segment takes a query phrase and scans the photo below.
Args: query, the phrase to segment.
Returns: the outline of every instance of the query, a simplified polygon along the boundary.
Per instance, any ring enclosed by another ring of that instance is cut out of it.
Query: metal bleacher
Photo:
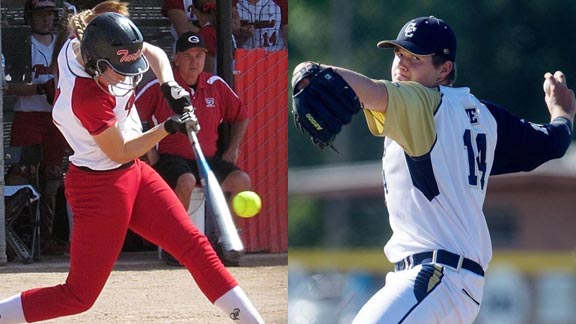
[[[156,0],[138,0],[130,2],[130,17],[140,29],[144,37],[145,41],[162,48],[170,57],[172,52],[172,47],[174,40],[171,34],[171,29],[169,21],[166,17],[162,16],[161,9],[161,2]]]

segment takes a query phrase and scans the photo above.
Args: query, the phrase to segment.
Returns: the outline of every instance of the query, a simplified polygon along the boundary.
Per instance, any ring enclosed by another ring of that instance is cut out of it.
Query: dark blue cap
[[[377,46],[380,48],[387,48],[400,47],[416,55],[429,55],[438,54],[443,56],[452,61],[455,61],[457,44],[455,35],[451,28],[442,20],[431,15],[430,17],[422,17],[413,19],[406,23],[400,31],[396,40],[386,40],[378,42]]]

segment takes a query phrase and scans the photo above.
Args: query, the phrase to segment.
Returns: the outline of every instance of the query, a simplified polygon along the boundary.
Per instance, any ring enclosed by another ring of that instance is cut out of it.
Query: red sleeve
[[[151,126],[155,125],[154,120],[153,122],[152,117],[155,113],[157,107],[163,103],[163,97],[158,80],[154,79],[149,82],[141,87],[136,96],[136,103],[135,103],[139,116],[142,121],[148,121]]]
[[[243,120],[249,118],[249,114],[247,108],[233,90],[222,80],[218,80],[217,83],[218,87],[218,91],[224,103],[225,111],[223,112],[224,120],[228,122],[233,122]]]
[[[201,36],[205,43],[209,54],[216,57],[217,45],[216,33],[216,29],[214,26],[210,25],[204,27],[199,30],[198,34]]]
[[[163,1],[162,10],[162,14],[163,16],[167,16],[167,11],[170,9],[179,9],[184,10],[184,5],[182,0],[165,0]]]
[[[71,103],[74,114],[80,121],[86,130],[92,135],[98,135],[116,123],[117,119],[114,113],[116,102],[114,96],[106,93],[99,88],[97,86],[92,79],[84,78],[77,78],[72,95]]]

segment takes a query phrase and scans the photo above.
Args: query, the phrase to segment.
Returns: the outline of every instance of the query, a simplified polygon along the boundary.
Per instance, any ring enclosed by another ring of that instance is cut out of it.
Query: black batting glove
[[[200,129],[197,118],[192,111],[188,111],[181,115],[175,115],[171,117],[164,122],[164,128],[167,132],[171,134],[175,134],[179,132],[187,134],[187,129],[190,128],[194,130],[194,132],[198,132]]]
[[[192,110],[192,106],[190,94],[183,88],[174,81],[169,81],[161,84],[161,89],[164,97],[170,107],[175,113],[179,115],[183,114],[187,110]]]
[[[175,134],[179,132],[184,133],[186,134],[186,130],[187,131],[185,122],[182,120],[182,116],[180,115],[174,115],[167,119],[164,123],[164,128],[167,132],[171,134]]]

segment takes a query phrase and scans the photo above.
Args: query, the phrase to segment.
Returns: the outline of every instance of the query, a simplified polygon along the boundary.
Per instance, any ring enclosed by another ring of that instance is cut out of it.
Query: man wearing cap
[[[31,82],[27,84],[18,79],[8,83],[6,94],[17,96],[17,100],[15,104],[10,139],[10,146],[29,146],[38,144],[42,146],[41,184],[42,252],[46,254],[63,252],[65,246],[51,239],[54,221],[55,197],[58,188],[62,180],[62,163],[66,147],[65,140],[53,123],[51,115],[55,89],[54,80],[54,72],[51,66],[52,55],[56,37],[54,33],[54,24],[58,10],[54,2],[50,0],[27,0],[24,9],[24,20],[31,28],[30,44],[31,54]],[[19,184],[30,179],[19,171],[26,170],[22,168],[13,168],[7,175],[7,184]]]
[[[571,141],[572,125],[576,109],[574,94],[566,85],[565,76],[560,72],[545,74],[544,91],[552,122],[544,125],[535,125],[518,118],[500,106],[478,99],[471,94],[469,88],[452,88],[456,75],[456,38],[452,30],[443,20],[433,17],[419,17],[406,23],[395,40],[386,40],[378,43],[378,48],[392,48],[395,54],[391,70],[392,80],[375,80],[346,69],[306,62],[296,66],[293,83],[296,94],[314,81],[314,73],[332,68],[334,73],[342,77],[357,95],[364,112],[369,129],[374,136],[384,137],[383,180],[389,219],[393,233],[383,250],[395,269],[386,276],[386,284],[360,310],[353,323],[473,323],[479,312],[483,294],[484,275],[492,256],[490,236],[482,209],[489,176],[531,170],[549,160],[563,156]]]
[[[209,163],[220,183],[223,191],[229,198],[241,191],[250,190],[251,184],[249,176],[236,165],[242,141],[249,122],[249,115],[246,107],[221,77],[203,72],[207,50],[203,40],[199,34],[192,32],[187,32],[178,37],[173,68],[176,82],[192,94],[192,103],[201,128],[198,134],[200,144]],[[157,149],[150,152],[147,157],[150,163],[175,191],[185,208],[189,207],[192,190],[199,185],[199,175],[194,153],[186,135],[182,134],[165,138],[158,144]],[[139,90],[136,97],[136,105],[141,119],[153,125],[174,113],[163,99],[162,90],[157,80],[152,80]],[[218,150],[219,133],[218,126],[224,122],[229,123],[231,128],[230,138],[225,148]]]

